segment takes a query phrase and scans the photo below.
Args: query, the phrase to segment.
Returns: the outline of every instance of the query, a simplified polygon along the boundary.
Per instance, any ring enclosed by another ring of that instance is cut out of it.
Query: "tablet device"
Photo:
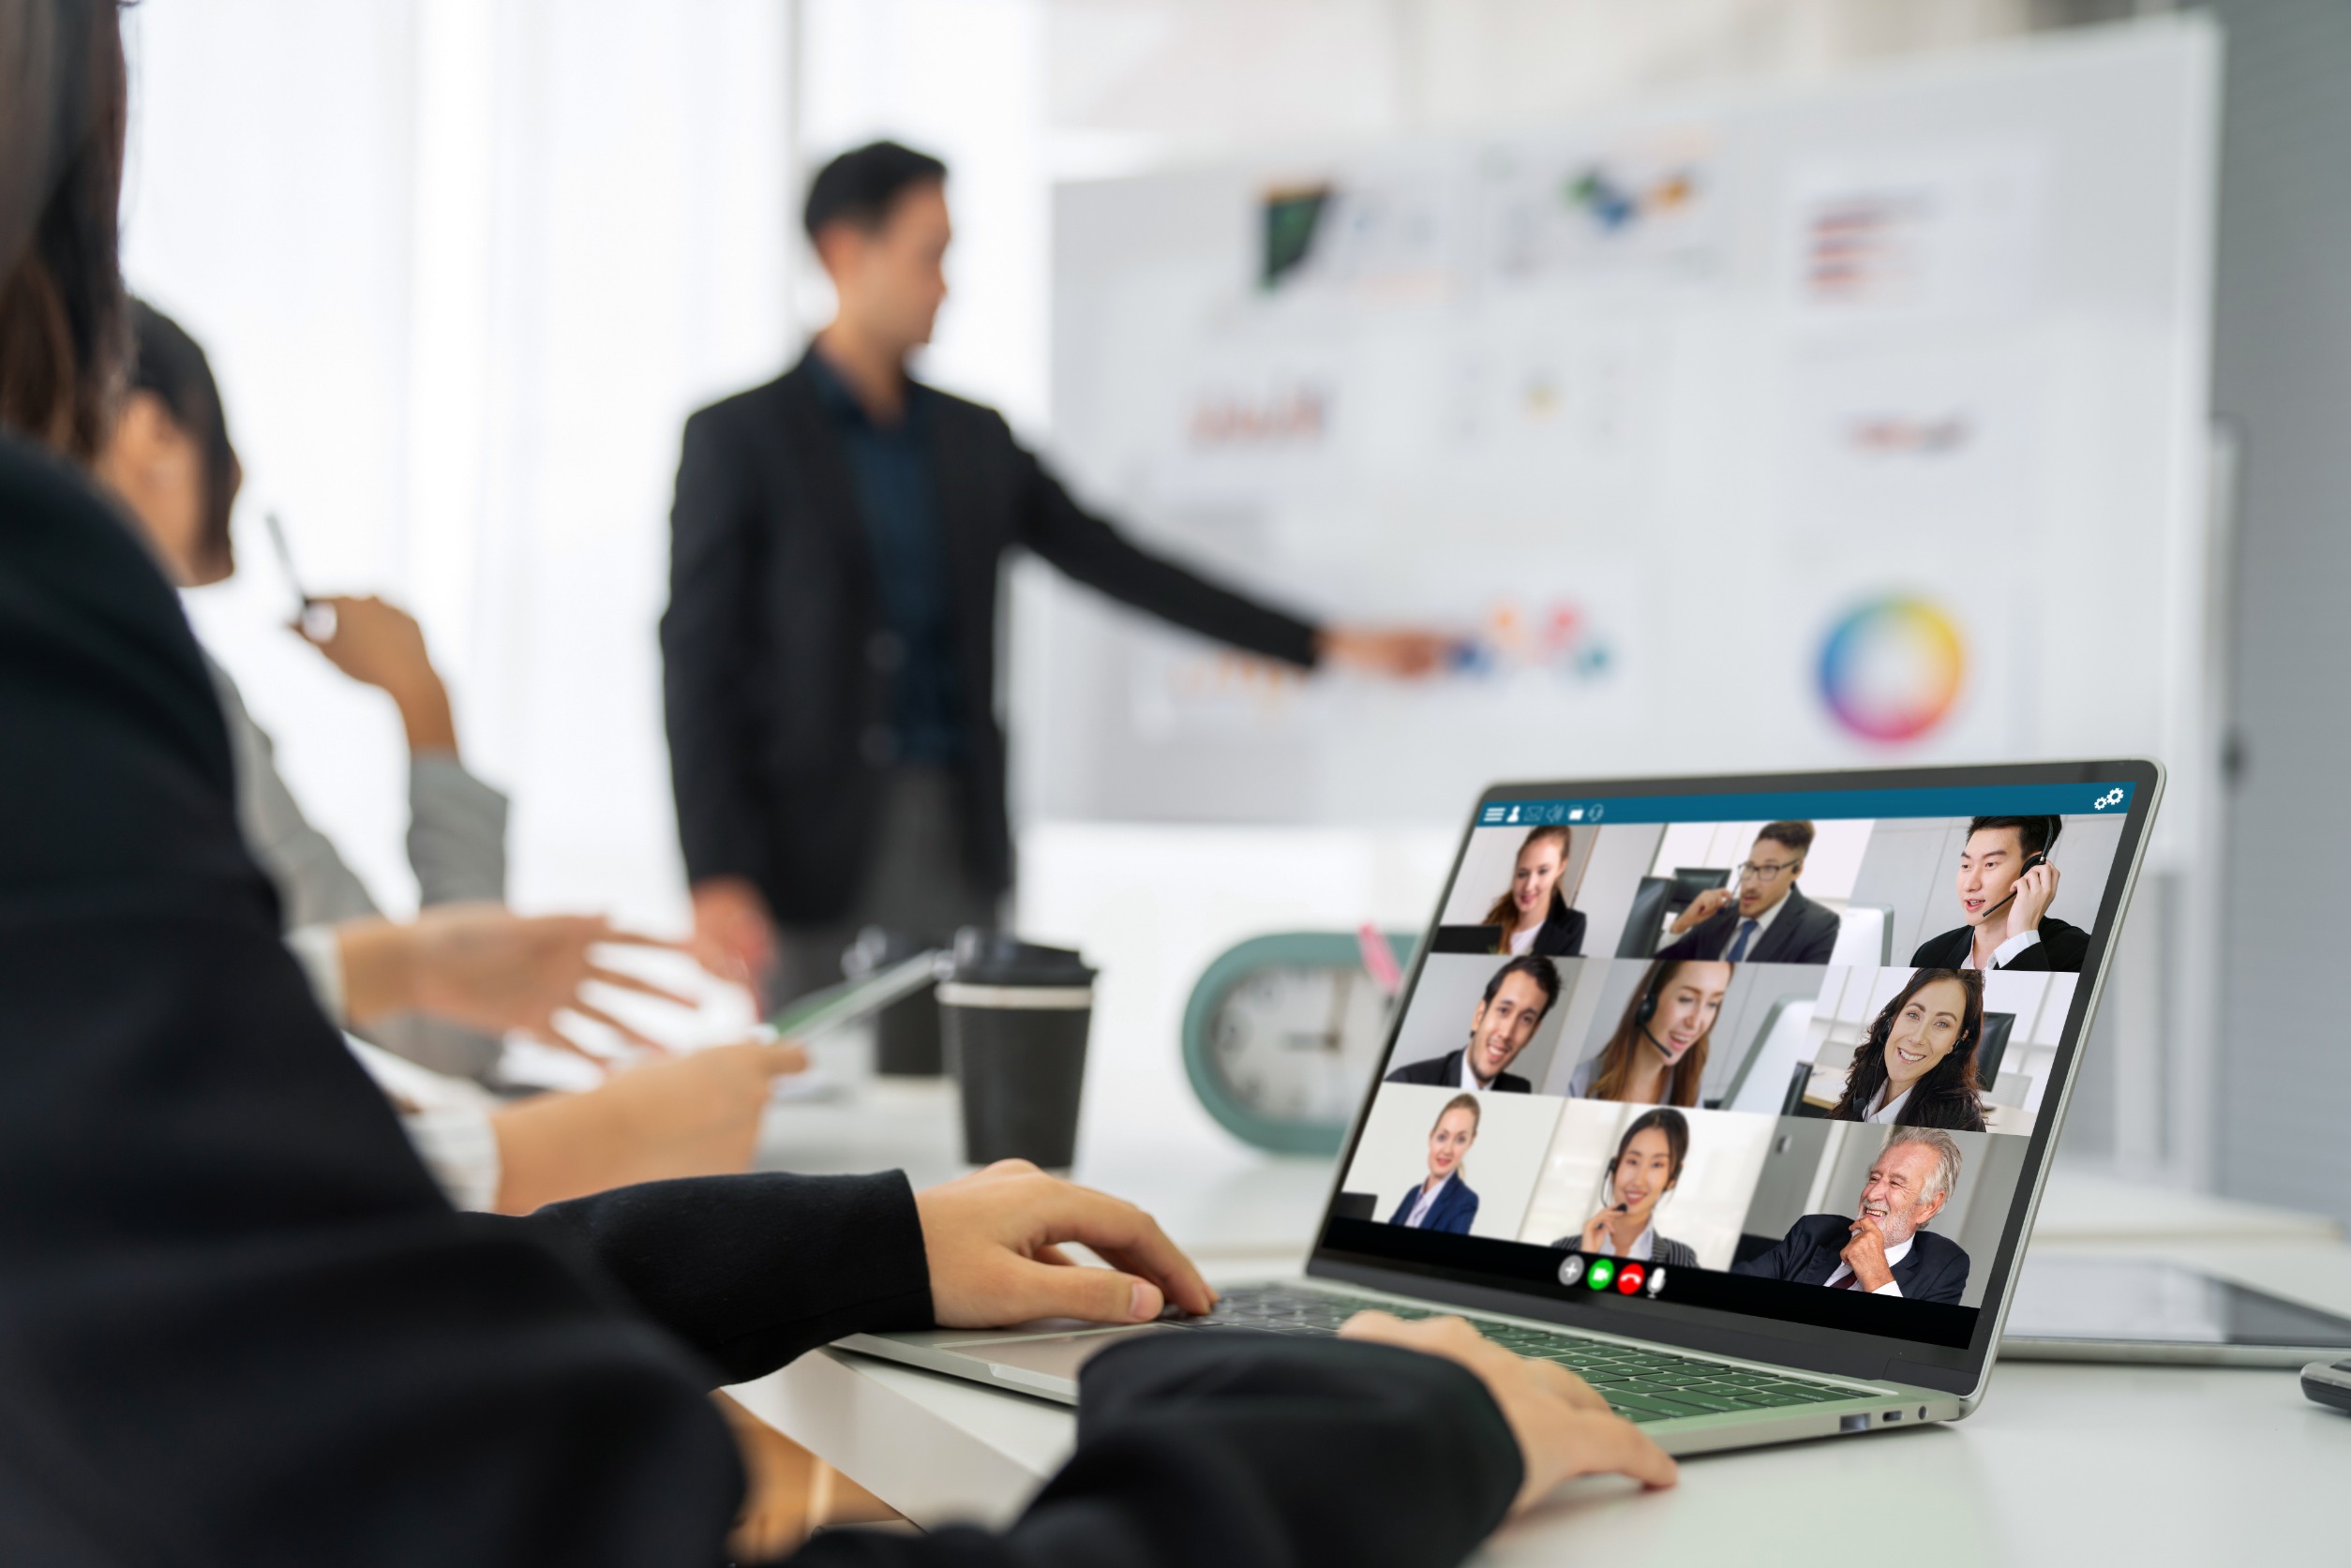
[[[2142,1258],[2029,1254],[2004,1327],[2000,1355],[2012,1359],[2218,1365],[2286,1367],[2351,1355],[2351,1321],[2174,1262]]]

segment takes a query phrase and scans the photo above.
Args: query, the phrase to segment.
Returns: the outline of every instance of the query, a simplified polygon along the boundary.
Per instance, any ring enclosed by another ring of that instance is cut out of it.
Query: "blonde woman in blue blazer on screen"
[[[1476,1139],[1480,1117],[1479,1102],[1474,1095],[1461,1092],[1446,1102],[1430,1134],[1427,1175],[1422,1184],[1403,1196],[1389,1223],[1429,1231],[1468,1234],[1480,1204],[1477,1195],[1466,1186],[1462,1173],[1463,1161]]]

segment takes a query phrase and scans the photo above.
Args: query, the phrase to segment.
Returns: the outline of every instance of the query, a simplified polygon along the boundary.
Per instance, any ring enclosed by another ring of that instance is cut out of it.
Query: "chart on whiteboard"
[[[1045,654],[1017,683],[1023,800],[1035,813],[1199,819],[1336,821],[1448,813],[1483,782],[1512,774],[1776,768],[2159,751],[2181,734],[2163,677],[2203,635],[2182,577],[2202,560],[2203,214],[2191,167],[2203,117],[2193,43],[2150,36],[2031,57],[1994,54],[1887,89],[1867,82],[1490,139],[1457,137],[1062,187],[1056,197],[1053,457],[1079,495],[1150,545],[1317,619],[1442,629],[1458,651],[1432,678],[1409,684],[1283,668],[1118,612],[1059,584],[1040,588]]]

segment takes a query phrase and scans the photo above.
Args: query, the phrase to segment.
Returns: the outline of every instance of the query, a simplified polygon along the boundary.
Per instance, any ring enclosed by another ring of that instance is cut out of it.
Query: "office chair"
[[[1655,956],[1675,887],[1674,878],[1645,876],[1640,879],[1629,906],[1615,956],[1622,959],[1649,959]]]
[[[1827,1109],[1807,1103],[1804,1094],[1815,1067],[1811,1061],[1794,1064],[1780,1113],[1781,1116],[1823,1119],[1828,1114]]]

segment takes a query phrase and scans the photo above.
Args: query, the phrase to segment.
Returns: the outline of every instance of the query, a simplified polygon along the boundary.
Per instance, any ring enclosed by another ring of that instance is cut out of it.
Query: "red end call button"
[[[1629,1295],[1638,1292],[1644,1279],[1644,1271],[1642,1265],[1637,1262],[1627,1262],[1621,1265],[1617,1275],[1616,1287],[1619,1292]]]

